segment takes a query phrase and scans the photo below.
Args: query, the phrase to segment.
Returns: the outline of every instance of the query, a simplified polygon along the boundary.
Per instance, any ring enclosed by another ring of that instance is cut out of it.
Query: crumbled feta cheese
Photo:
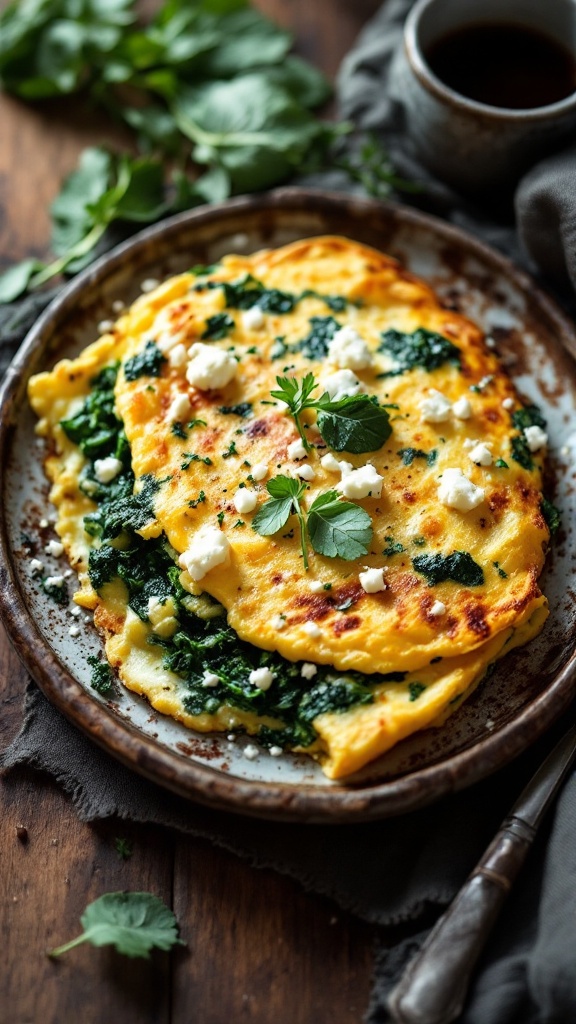
[[[352,371],[348,369],[341,369],[323,378],[321,382],[322,387],[329,395],[334,402],[348,396],[353,396],[364,391],[364,386]]]
[[[301,676],[305,679],[310,680],[317,674],[318,670],[316,665],[312,663],[304,662],[301,667]]]
[[[234,743],[236,740],[236,736],[234,733],[230,733],[227,735],[227,739],[229,743]]]
[[[345,497],[352,499],[361,499],[369,496],[380,498],[382,493],[382,488],[383,476],[379,475],[372,464],[368,463],[367,464],[349,472],[344,476],[337,488]]]
[[[485,389],[493,380],[493,375],[486,375],[479,381],[477,385],[472,385],[472,389],[481,391]]]
[[[253,744],[250,744],[245,747],[243,751],[244,757],[251,761],[257,759],[260,753],[259,749]]]
[[[45,586],[49,588],[57,588],[62,586],[64,582],[64,577],[61,575],[56,575],[52,576],[48,576],[45,580]]]
[[[492,337],[486,337],[485,342],[486,346],[491,349],[494,349],[496,346],[496,342],[494,338]]]
[[[79,606],[75,605],[68,609],[70,615],[75,618],[79,617],[81,614],[81,609]]]
[[[114,321],[108,319],[104,319],[98,323],[97,327],[99,334],[104,334],[109,332],[115,327]]]
[[[112,311],[117,314],[122,312],[125,308],[125,304],[123,300],[117,299],[112,304]]]
[[[343,369],[361,370],[372,366],[373,360],[372,354],[366,342],[352,326],[345,325],[335,333],[328,346],[328,360]]]
[[[428,395],[420,402],[421,419],[425,422],[431,422],[433,423],[446,421],[450,416],[452,405],[445,395],[435,389],[429,389]]]
[[[70,626],[68,631],[70,636],[73,638],[76,638],[80,636],[81,630],[79,626],[75,624]]]
[[[236,376],[238,365],[235,358],[228,352],[200,342],[192,344],[188,352],[190,359],[186,373],[187,380],[194,386],[202,390],[210,390],[224,387]]]
[[[283,751],[282,747],[274,745],[269,748],[269,754],[273,757],[278,757],[282,755]]]
[[[490,466],[493,460],[493,456],[491,451],[489,445],[483,442],[479,442],[469,451],[468,455],[469,459],[475,464],[481,466]]]
[[[314,470],[311,465],[306,464],[302,464],[297,466],[294,471],[297,476],[302,479],[306,481],[310,482],[314,480],[316,475]]]
[[[368,594],[372,594],[386,590],[386,584],[384,580],[385,568],[370,568],[359,574],[359,581],[364,591]]]
[[[277,631],[281,631],[285,628],[287,624],[285,616],[280,614],[271,619],[271,627]]]
[[[528,447],[531,452],[536,452],[547,445],[548,441],[548,435],[543,429],[536,425],[525,427],[523,431]]]
[[[70,578],[73,574],[72,570],[70,569],[66,569],[68,570],[64,571],[63,575],[65,579]]]
[[[44,567],[43,562],[36,558],[32,558],[29,563],[31,574],[35,575],[40,572],[42,572]]]
[[[64,547],[62,543],[58,541],[51,539],[45,547],[45,552],[53,557],[57,558],[61,556],[64,551]]]
[[[251,474],[254,481],[258,482],[264,479],[267,475],[269,471],[268,463],[260,462],[251,467]]]
[[[252,512],[256,506],[257,502],[257,494],[254,490],[247,488],[239,488],[233,498],[233,502],[237,512],[241,514]]]
[[[306,621],[302,626],[303,631],[311,638],[319,638],[322,634],[321,630],[316,623],[311,621]]]
[[[270,687],[276,675],[266,667],[262,667],[257,669],[252,670],[249,675],[249,683],[254,686],[263,691],[267,691]]]
[[[307,452],[301,439],[299,438],[288,445],[287,450],[288,457],[292,460],[297,460],[305,458],[307,456]]]
[[[321,581],[315,580],[309,581],[309,590],[314,594],[318,594],[324,591],[324,585]]]
[[[469,438],[465,438],[463,442],[463,447],[468,450],[470,450],[474,448],[478,442],[474,439]]]
[[[49,525],[49,520],[45,518],[41,518],[38,525],[42,529],[46,529]]]
[[[152,330],[155,335],[155,343],[157,347],[163,355],[168,355],[178,344],[182,343],[184,335],[182,331],[175,330],[173,326],[166,326],[166,316],[164,310],[155,320]]]
[[[257,304],[242,312],[242,325],[246,331],[259,330],[264,326],[265,318],[262,310]]]
[[[472,406],[469,399],[465,396],[461,396],[452,406],[452,410],[455,416],[459,419],[465,420],[470,418],[472,414]]]
[[[321,457],[320,462],[321,466],[328,472],[335,472],[335,473],[340,471],[340,463],[335,457],[332,453],[328,453]]]
[[[459,511],[466,512],[471,510],[477,506],[484,500],[485,494],[484,490],[473,484],[458,467],[444,470],[438,490],[438,498],[442,503]]]
[[[436,600],[429,609],[428,612],[429,616],[438,617],[442,615],[446,612],[446,607],[444,603],[439,600]]]
[[[168,357],[169,365],[174,368],[180,368],[187,362],[187,351],[184,344],[180,343],[173,348],[169,353]]]
[[[94,473],[98,481],[103,484],[111,482],[123,469],[121,460],[113,456],[108,456],[101,459],[96,459],[94,463]]]
[[[515,407],[515,400],[511,397],[507,397],[502,401],[502,406],[505,410],[510,411]]]
[[[180,556],[179,561],[180,566],[187,571],[193,580],[197,582],[216,566],[226,563],[229,559],[230,545],[225,535],[216,527],[205,525],[194,536],[188,549]]]
[[[201,684],[203,688],[213,688],[217,686],[220,682],[220,677],[216,674],[208,670],[204,670],[202,679]]]
[[[151,292],[158,287],[160,282],[156,279],[152,278],[148,278],[141,282],[140,288],[142,292],[147,293]]]
[[[190,416],[191,412],[191,404],[188,395],[183,393],[178,393],[174,398],[168,410],[168,420],[181,420]]]

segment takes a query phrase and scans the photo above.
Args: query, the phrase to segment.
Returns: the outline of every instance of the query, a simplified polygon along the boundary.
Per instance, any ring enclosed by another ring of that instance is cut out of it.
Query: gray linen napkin
[[[69,793],[80,817],[88,821],[111,817],[163,825],[212,840],[259,867],[271,867],[298,880],[305,888],[333,898],[341,907],[385,928],[376,960],[368,1024],[386,1022],[386,994],[438,915],[456,893],[521,789],[560,732],[561,726],[497,776],[424,810],[389,821],[357,826],[296,826],[257,821],[211,811],[169,794],[119,765],[67,723],[30,682],[26,696],[24,723],[20,736],[0,756],[0,765],[7,771],[22,765],[50,773]],[[342,66],[338,86],[342,115],[381,135],[401,173],[425,182],[425,190],[413,201],[482,237],[534,271],[538,265],[570,307],[574,295],[565,289],[567,273],[576,286],[576,150],[545,161],[522,181],[515,198],[521,246],[512,223],[500,222],[475,208],[417,167],[403,148],[401,98],[389,95],[387,69],[411,0],[390,0],[364,30]],[[574,952],[576,941],[576,777],[572,776],[543,830],[497,926],[470,993],[460,1024],[563,1024],[576,1019]],[[0,370],[46,300],[40,296],[0,310]],[[315,182],[325,187],[346,186],[340,175],[332,173]]]

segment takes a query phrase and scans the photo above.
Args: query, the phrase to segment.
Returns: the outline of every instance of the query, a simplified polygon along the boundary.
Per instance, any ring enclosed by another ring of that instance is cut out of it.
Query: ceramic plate
[[[125,764],[178,793],[210,805],[249,814],[302,821],[351,821],[383,817],[420,806],[451,790],[464,787],[506,763],[542,733],[570,702],[576,684],[576,588],[574,523],[576,448],[576,368],[568,353],[576,354],[574,328],[532,282],[502,257],[460,231],[404,207],[286,188],[260,197],[245,197],[175,217],[147,230],[104,257],[66,287],[33,328],[8,373],[2,392],[0,491],[0,606],[17,652],[48,698],[78,727]],[[98,335],[97,323],[110,317],[114,300],[133,301],[143,281],[181,271],[196,263],[212,263],[228,251],[245,252],[323,233],[339,233],[389,252],[433,286],[447,305],[475,319],[489,334],[522,395],[544,407],[549,423],[554,497],[562,512],[564,527],[545,568],[542,584],[552,611],[542,634],[533,643],[500,661],[497,670],[441,729],[431,729],[407,740],[345,784],[330,782],[310,759],[293,755],[273,759],[263,750],[254,762],[242,755],[247,740],[196,734],[153,712],[145,700],[126,691],[114,702],[105,702],[90,688],[87,656],[102,648],[92,623],[81,618],[81,637],[70,637],[70,609],[60,609],[48,598],[30,572],[30,551],[22,534],[28,534],[50,573],[62,572],[64,565],[42,553],[52,528],[39,525],[53,513],[42,469],[43,445],[34,437],[34,420],[24,393],[28,377],[64,355],[73,356]]]

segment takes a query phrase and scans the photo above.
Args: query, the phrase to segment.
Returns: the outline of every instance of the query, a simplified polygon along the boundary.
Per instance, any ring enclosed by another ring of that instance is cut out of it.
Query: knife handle
[[[470,876],[450,906],[431,931],[419,952],[409,965],[388,999],[388,1007],[392,1020],[400,1024],[449,1024],[457,1018],[462,1010],[472,972],[510,888],[524,861],[535,835],[535,829],[518,817],[511,817],[506,820]]]

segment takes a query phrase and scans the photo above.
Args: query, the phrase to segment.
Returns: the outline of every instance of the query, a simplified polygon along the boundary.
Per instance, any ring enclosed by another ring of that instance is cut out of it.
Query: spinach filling
[[[61,424],[68,437],[80,446],[90,461],[84,472],[85,482],[98,485],[91,496],[99,508],[85,517],[86,532],[102,542],[90,552],[88,573],[95,591],[118,578],[126,585],[129,607],[144,621],[148,621],[148,601],[154,596],[163,603],[172,598],[179,627],[170,639],[151,634],[148,641],[163,648],[163,666],[184,680],[183,707],[191,714],[214,713],[224,705],[281,721],[282,728],[261,727],[257,737],[263,745],[308,746],[318,737],[312,722],[321,713],[344,711],[352,706],[373,703],[373,687],[384,680],[402,683],[406,673],[367,676],[354,671],[339,673],[333,667],[320,665],[312,683],[302,678],[301,663],[291,663],[276,653],[265,651],[245,642],[227,625],[223,608],[206,594],[201,600],[189,594],[179,584],[180,571],[174,560],[175,554],[164,537],[145,541],[136,531],[154,519],[154,496],[162,483],[149,476],[141,478],[139,493],[134,493],[135,478],[130,465],[130,453],[123,427],[114,410],[114,388],[119,364],[112,365],[93,378],[91,392],[78,414]],[[97,484],[94,471],[94,459],[121,453],[123,469],[109,484]],[[275,677],[270,689],[263,691],[248,683],[251,670],[267,666]],[[205,670],[220,677],[217,687],[203,686]],[[209,617],[198,615],[199,600],[204,604],[202,615],[209,609]],[[98,669],[98,683],[106,685],[103,670]]]
[[[429,555],[420,555],[412,558],[412,565],[417,572],[424,575],[429,585],[433,586],[446,581],[452,581],[465,586],[481,586],[484,582],[484,570],[479,566],[468,552],[455,551],[446,556],[439,553]]]
[[[392,329],[382,333],[378,351],[384,352],[391,356],[395,364],[395,368],[378,376],[383,378],[400,375],[417,367],[430,371],[438,368],[445,363],[449,363],[460,366],[460,351],[455,345],[442,335],[423,328],[419,328],[411,334]]]

